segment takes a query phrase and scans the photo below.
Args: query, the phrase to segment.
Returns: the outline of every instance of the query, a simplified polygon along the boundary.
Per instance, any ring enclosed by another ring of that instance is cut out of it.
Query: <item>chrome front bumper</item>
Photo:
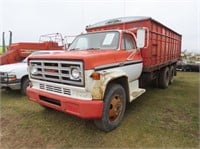
[[[18,81],[12,82],[5,82],[7,83],[3,82],[3,84],[1,81],[0,85],[0,88],[9,88],[13,90],[16,90],[21,89],[21,83],[19,79]]]

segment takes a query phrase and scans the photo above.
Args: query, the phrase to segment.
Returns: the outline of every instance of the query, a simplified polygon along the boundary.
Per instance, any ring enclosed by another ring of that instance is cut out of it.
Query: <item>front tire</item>
[[[21,94],[23,95],[27,95],[27,88],[29,85],[29,80],[27,76],[26,79],[25,77],[22,81],[21,88]]]
[[[125,112],[126,104],[126,94],[124,88],[119,84],[110,84],[107,89],[105,94],[104,101],[104,106],[102,116],[102,118],[94,121],[96,126],[100,129],[104,131],[108,132],[116,128],[120,123],[121,122]]]

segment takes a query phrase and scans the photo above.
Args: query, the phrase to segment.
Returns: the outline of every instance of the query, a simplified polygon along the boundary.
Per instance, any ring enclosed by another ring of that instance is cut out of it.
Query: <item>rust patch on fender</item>
[[[94,86],[92,90],[92,98],[95,99],[102,99],[103,98],[102,93],[103,95],[103,90],[101,88],[101,83],[102,85],[101,81],[97,81]]]

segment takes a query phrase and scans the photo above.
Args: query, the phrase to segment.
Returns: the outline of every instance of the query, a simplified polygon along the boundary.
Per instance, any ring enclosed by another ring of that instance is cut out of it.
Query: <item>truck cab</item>
[[[112,52],[115,62],[121,62],[134,60],[138,60],[142,61],[142,59],[138,46],[137,47],[136,37],[132,32],[119,30],[107,30],[109,31],[94,32],[86,34],[79,35],[74,41],[71,45],[68,50],[71,51],[91,51],[91,50],[94,52],[105,53],[103,52],[108,51]]]

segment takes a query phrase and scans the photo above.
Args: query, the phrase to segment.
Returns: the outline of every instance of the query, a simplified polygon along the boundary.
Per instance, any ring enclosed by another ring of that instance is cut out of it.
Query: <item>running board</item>
[[[130,93],[130,102],[131,102],[144,93],[146,90],[141,88],[139,88]]]

